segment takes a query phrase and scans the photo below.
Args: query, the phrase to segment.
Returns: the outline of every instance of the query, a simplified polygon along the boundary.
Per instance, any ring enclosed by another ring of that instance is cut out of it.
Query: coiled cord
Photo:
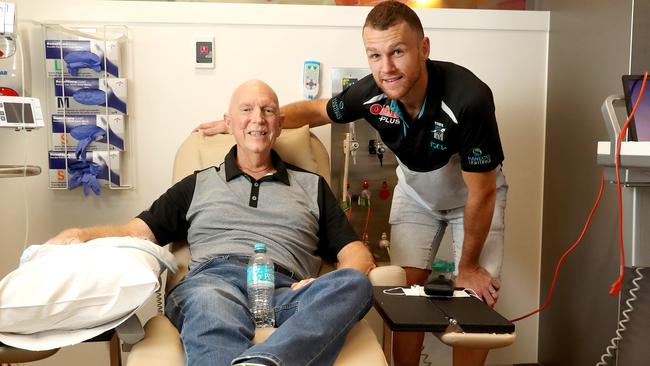
[[[163,315],[164,311],[164,305],[163,300],[162,289],[160,288],[155,292],[156,294],[156,304],[159,315]]]
[[[167,272],[168,271],[163,271],[160,275],[159,280],[161,285],[157,287],[159,288],[155,291],[155,295],[156,307],[159,315],[164,315],[164,299],[163,290],[164,292],[163,286],[166,284],[163,280],[164,276]]]
[[[424,347],[422,347],[421,354],[421,361],[420,365],[425,366],[432,366],[432,362],[430,361],[429,360],[429,355],[426,353],[422,351],[424,351]]]
[[[618,322],[618,327],[616,331],[616,337],[611,338],[611,345],[606,348],[606,352],[601,357],[600,362],[595,365],[598,366],[608,366],[607,359],[609,358],[613,360],[614,356],[613,352],[618,349],[618,344],[623,338],[622,334],[626,329],[625,324],[629,322],[630,320],[629,314],[635,309],[632,304],[637,298],[636,293],[641,288],[639,283],[644,277],[640,268],[636,267],[635,271],[637,275],[632,281],[633,285],[629,292],[629,298],[625,301],[626,309],[621,314],[622,319]]]

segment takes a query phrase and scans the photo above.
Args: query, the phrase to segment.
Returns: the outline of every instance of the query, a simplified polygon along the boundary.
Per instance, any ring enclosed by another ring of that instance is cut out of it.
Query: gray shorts
[[[430,210],[415,201],[400,189],[395,187],[390,216],[391,231],[390,240],[390,254],[391,264],[406,267],[413,267],[423,269],[430,269],[448,225],[451,226],[453,253],[456,271],[462,252],[462,246],[464,234],[463,220],[464,214],[464,207],[446,210]],[[490,229],[480,256],[479,263],[495,278],[499,277],[502,265],[504,246],[504,214],[506,201],[497,199]],[[507,189],[505,186],[498,189]]]

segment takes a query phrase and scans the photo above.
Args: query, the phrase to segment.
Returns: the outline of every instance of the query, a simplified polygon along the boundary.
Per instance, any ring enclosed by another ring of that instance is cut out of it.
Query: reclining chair
[[[156,315],[145,324],[145,337],[133,346],[127,358],[127,366],[151,366],[184,365],[184,353],[178,331],[164,315]],[[218,135],[206,137],[200,133],[192,133],[183,143],[177,152],[173,172],[173,182],[177,182],[197,170],[221,163],[225,155],[235,143],[232,135]],[[304,169],[318,173],[329,182],[330,172],[329,157],[323,144],[305,127],[295,129],[285,129],[275,143],[274,148],[285,161]],[[335,366],[363,366],[387,365],[382,348],[368,321],[364,318],[349,333],[345,344],[336,361]],[[405,272],[399,267],[393,266],[377,267],[369,275],[372,285],[397,286],[405,285]],[[167,277],[166,288],[172,288],[186,274],[190,256],[187,243],[172,243],[170,249],[184,266],[183,270]],[[257,330],[253,342],[258,343],[267,338],[273,330],[266,328]],[[325,264],[321,270],[321,274],[332,269],[331,264]],[[375,323],[381,320],[376,314],[369,314]],[[376,323],[373,328],[377,329]]]

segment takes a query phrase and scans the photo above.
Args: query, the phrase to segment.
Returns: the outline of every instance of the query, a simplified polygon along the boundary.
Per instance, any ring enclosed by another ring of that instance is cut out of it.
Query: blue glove
[[[97,105],[110,106],[123,113],[126,113],[126,103],[118,98],[110,89],[107,93],[102,90],[91,88],[83,88],[75,92],[72,96],[74,100],[81,104],[88,105]]]
[[[91,188],[96,195],[100,195],[100,189],[99,184],[96,178],[102,168],[100,165],[93,163],[89,163],[85,161],[77,161],[69,164],[68,169],[70,174],[68,187],[69,191],[83,184],[83,190],[84,196],[88,196]]]
[[[97,72],[101,71],[101,57],[89,51],[75,51],[71,52],[64,56],[64,60],[69,71],[72,76],[78,76],[78,70],[82,68],[88,68],[92,69]]]
[[[100,89],[88,88],[84,88],[77,91],[73,94],[73,99],[81,104],[88,105],[106,105],[106,93]]]
[[[80,125],[73,128],[70,131],[71,136],[77,140],[78,142],[75,153],[76,158],[82,161],[86,161],[86,149],[88,144],[99,139],[103,138],[106,134],[105,130],[95,125]]]

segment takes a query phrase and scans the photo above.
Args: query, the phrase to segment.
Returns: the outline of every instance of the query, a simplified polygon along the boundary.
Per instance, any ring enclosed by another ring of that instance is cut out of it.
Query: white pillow
[[[56,245],[41,245],[31,254],[29,259],[0,281],[0,341],[11,346],[34,350],[50,349],[74,344],[93,337],[116,326],[127,318],[153,294],[159,286],[160,263],[173,260],[170,253],[153,243],[140,239],[125,237],[97,239],[84,244]],[[165,258],[163,262],[158,262],[157,257]]]

